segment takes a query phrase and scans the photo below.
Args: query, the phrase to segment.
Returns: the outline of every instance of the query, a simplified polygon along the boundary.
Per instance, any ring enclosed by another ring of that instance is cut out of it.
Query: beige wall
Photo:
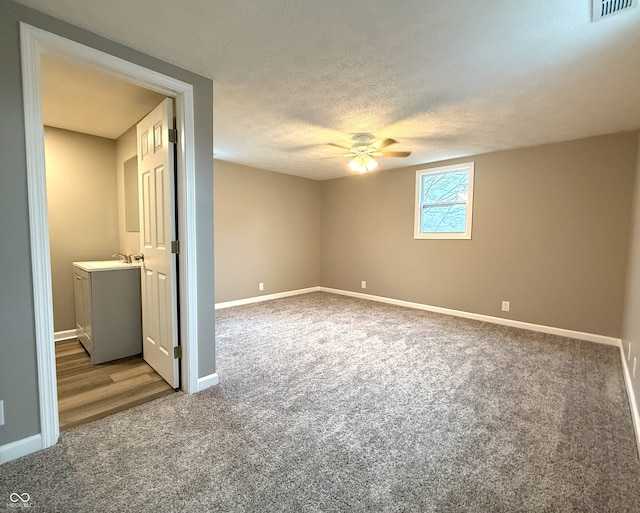
[[[215,280],[216,303],[249,297],[317,286],[319,282],[320,183],[308,179],[257,169],[216,160],[214,164],[214,202]],[[258,282],[263,282],[265,286],[263,293],[258,290]]]
[[[45,148],[48,210],[55,331],[75,329],[72,261],[111,259],[112,254],[118,251],[118,240],[117,221],[118,217],[115,163],[115,142],[112,140],[49,127],[45,127]]]
[[[125,200],[124,177],[124,163],[132,157],[136,157],[137,153],[136,126],[133,126],[116,140],[115,145],[115,157],[117,174],[118,206],[118,225],[119,247],[118,251],[127,254],[135,254],[139,253],[139,232],[127,232],[125,224]]]
[[[629,256],[629,265],[627,279],[627,290],[623,329],[623,349],[628,361],[629,370],[632,371],[634,359],[640,360],[640,138],[638,144],[638,151],[636,163],[636,174],[632,231]],[[640,367],[637,367],[636,376],[632,380],[636,399],[640,399]],[[640,365],[639,360],[636,365]]]
[[[475,190],[472,240],[413,240],[415,170],[443,165],[439,163],[330,180],[322,183],[321,286],[362,292],[447,308],[616,337],[620,337],[633,184],[639,133],[631,132],[489,154],[446,162],[475,161]],[[511,300],[511,313],[501,313],[501,300]],[[360,290],[360,280],[367,280],[367,290]]]

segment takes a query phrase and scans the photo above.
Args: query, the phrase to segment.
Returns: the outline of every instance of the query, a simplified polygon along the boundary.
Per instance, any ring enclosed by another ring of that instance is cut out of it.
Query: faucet
[[[123,253],[116,253],[112,255],[112,257],[116,257],[119,256],[123,258],[123,263],[127,263],[128,264],[132,263],[131,255],[127,255]]]

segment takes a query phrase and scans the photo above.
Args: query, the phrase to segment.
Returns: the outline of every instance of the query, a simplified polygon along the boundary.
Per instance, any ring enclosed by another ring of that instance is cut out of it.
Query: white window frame
[[[453,165],[439,167],[435,168],[423,169],[416,171],[415,200],[414,235],[414,239],[471,239],[472,227],[473,202],[474,180],[474,162],[467,162]],[[468,197],[466,201],[466,224],[464,232],[421,232],[421,215],[422,207],[420,200],[421,183],[423,175],[433,173],[444,173],[463,170],[463,169],[468,171]]]

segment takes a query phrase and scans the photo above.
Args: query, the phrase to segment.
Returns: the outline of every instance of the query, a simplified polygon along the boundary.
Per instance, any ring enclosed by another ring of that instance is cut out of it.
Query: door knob
[[[137,261],[144,261],[144,254],[140,253],[142,254],[134,255],[133,254],[133,258]]]

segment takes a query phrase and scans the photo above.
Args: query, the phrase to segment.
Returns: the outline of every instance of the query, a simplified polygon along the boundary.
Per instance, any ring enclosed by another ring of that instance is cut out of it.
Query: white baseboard
[[[218,303],[215,304],[215,310],[244,305],[282,298],[319,291],[322,287],[309,287],[311,288],[300,289],[289,291],[265,295]]]
[[[42,438],[40,434],[39,434],[0,446],[0,465],[43,449]]]
[[[208,388],[215,386],[219,384],[219,377],[217,373],[214,373],[197,379],[197,388],[196,392],[199,392]]]
[[[77,330],[75,329],[70,329],[72,330],[67,330],[54,333],[54,342],[58,342],[72,339],[77,338]]]
[[[318,287],[321,291],[401,306],[475,320],[514,327],[523,329],[593,342],[617,347],[621,347],[621,339],[597,334],[583,332],[513,320],[434,306],[368,294],[324,287]]]
[[[630,373],[628,367],[628,362],[623,349],[622,344],[620,347],[620,352],[626,389],[633,422],[637,446],[639,456],[640,458],[640,416],[632,382]]]

